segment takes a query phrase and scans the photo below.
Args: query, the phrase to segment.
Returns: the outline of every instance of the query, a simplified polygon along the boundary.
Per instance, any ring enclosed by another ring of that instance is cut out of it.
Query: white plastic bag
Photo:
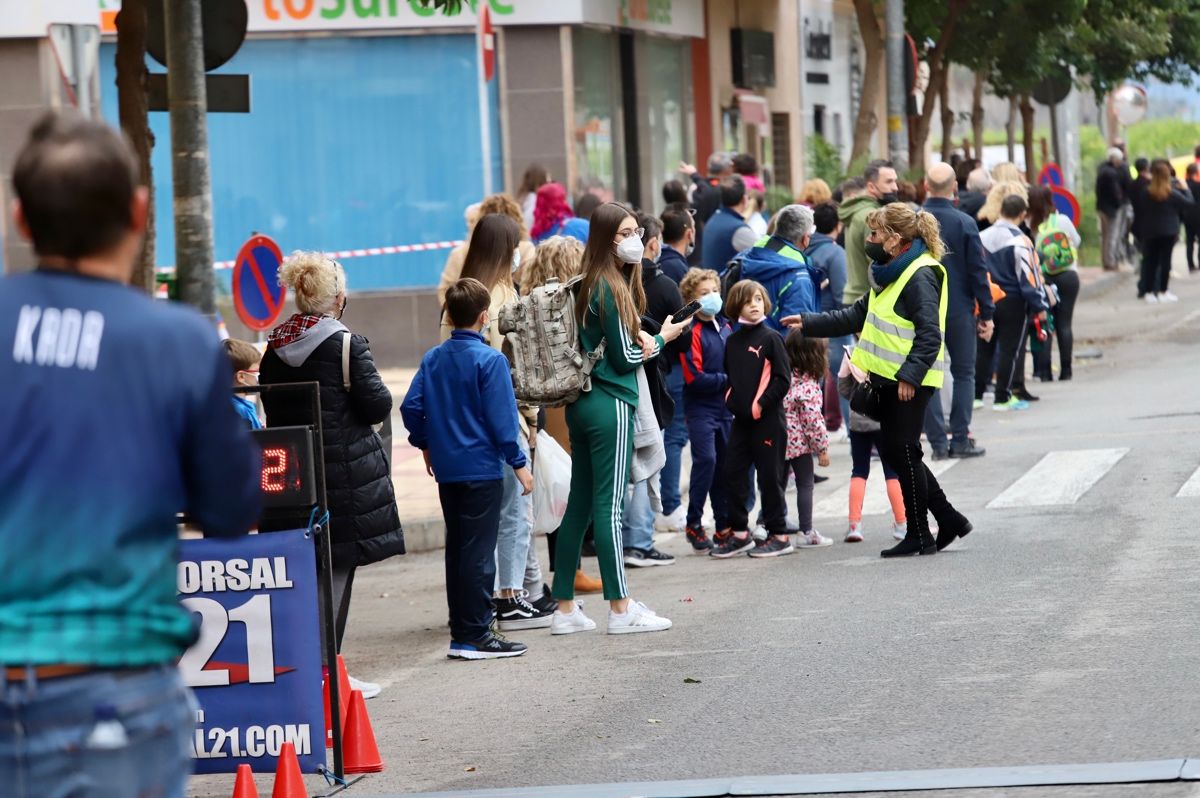
[[[570,490],[571,472],[571,458],[552,436],[543,429],[537,432],[537,444],[533,464],[534,489],[532,494],[533,510],[533,534],[543,534],[552,532],[558,528],[565,513]]]

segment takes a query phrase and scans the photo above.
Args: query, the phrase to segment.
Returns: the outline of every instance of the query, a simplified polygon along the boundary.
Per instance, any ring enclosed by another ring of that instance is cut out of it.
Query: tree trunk
[[[939,91],[939,100],[942,129],[942,136],[941,157],[944,162],[949,162],[953,146],[954,111],[950,108],[949,97],[949,70],[943,70],[942,81]]]
[[[144,240],[134,271],[132,285],[148,293],[153,293],[155,286],[155,210],[151,154],[155,140],[148,123],[148,103],[146,85],[148,71],[145,64],[147,19],[144,0],[124,0],[116,19],[117,41],[115,62],[119,117],[121,128],[131,141],[138,162],[141,184],[149,190],[149,205]]]
[[[878,125],[876,110],[882,93],[885,45],[882,31],[872,0],[853,0],[865,56],[862,91],[855,126],[850,161],[854,163],[870,153],[871,139]]]
[[[1036,174],[1034,131],[1034,108],[1028,94],[1021,94],[1020,99],[1020,110],[1022,121],[1022,130],[1025,159],[1025,173],[1027,181],[1031,181]]]
[[[935,97],[945,79],[948,68],[944,55],[953,41],[957,21],[967,4],[967,0],[950,0],[940,34],[934,46],[929,52],[927,57],[930,72],[929,83],[925,92],[921,112],[912,127],[910,136],[911,168],[914,172],[925,173],[925,147],[931,129]]]
[[[1017,97],[1009,97],[1009,115],[1005,126],[1006,136],[1007,162],[1015,162],[1015,129],[1017,110]]]
[[[982,152],[984,144],[984,112],[982,104],[982,100],[985,78],[983,72],[977,72],[975,78],[972,100],[971,121],[975,154],[975,158],[982,161]]]

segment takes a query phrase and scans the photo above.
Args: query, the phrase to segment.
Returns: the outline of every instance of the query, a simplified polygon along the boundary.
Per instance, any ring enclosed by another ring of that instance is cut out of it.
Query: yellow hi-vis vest
[[[944,266],[926,252],[921,255],[894,281],[879,291],[872,289],[869,297],[865,322],[859,341],[853,352],[851,360],[853,364],[864,370],[893,380],[910,353],[915,337],[914,323],[900,316],[896,310],[896,301],[911,278],[923,266],[933,267],[940,275],[942,282],[939,301],[939,325],[944,334],[948,305],[947,278]],[[944,335],[937,359],[922,381],[921,385],[940,389],[943,385],[946,368]]]

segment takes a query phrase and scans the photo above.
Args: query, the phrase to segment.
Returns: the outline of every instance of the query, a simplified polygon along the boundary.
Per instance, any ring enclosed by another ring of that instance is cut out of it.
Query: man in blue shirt
[[[191,766],[187,753],[194,728],[191,699],[173,663],[196,638],[196,628],[177,600],[177,512],[186,511],[208,535],[231,536],[245,533],[258,518],[260,454],[229,401],[232,372],[212,325],[194,311],[153,300],[128,286],[146,222],[147,192],[138,187],[136,161],[119,135],[99,122],[49,114],[35,125],[13,168],[17,229],[33,243],[39,269],[0,280],[0,542],[0,664],[5,665],[4,701],[0,703],[0,766],[5,770],[5,795],[38,796],[57,794],[182,796]]]
[[[986,453],[969,435],[973,409],[977,337],[991,337],[995,309],[987,276],[987,253],[983,246],[975,220],[953,206],[953,198],[957,185],[954,171],[947,163],[938,163],[929,168],[925,181],[928,197],[923,208],[937,218],[946,251],[942,261],[947,273],[948,306],[944,337],[953,382],[950,419],[951,441],[947,442],[940,390],[934,392],[926,413],[925,431],[933,449],[933,459],[977,457]]]
[[[737,254],[754,246],[758,238],[746,222],[744,215],[748,204],[748,200],[744,183],[739,176],[724,178],[719,185],[721,205],[705,224],[701,246],[703,267],[724,274],[728,264]]]

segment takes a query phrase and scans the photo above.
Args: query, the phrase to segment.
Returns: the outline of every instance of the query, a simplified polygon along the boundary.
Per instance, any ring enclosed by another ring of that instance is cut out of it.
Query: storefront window
[[[694,130],[695,124],[691,77],[692,73],[690,44],[686,40],[636,33],[634,43],[635,82],[637,89],[640,196],[645,207],[662,208],[661,186],[665,181],[678,178],[679,162],[695,160]]]
[[[625,195],[623,170],[619,64],[617,35],[612,32],[579,27],[573,29],[573,61],[575,90],[574,139],[576,180],[570,191],[576,197],[588,190],[605,200],[623,199]]]

